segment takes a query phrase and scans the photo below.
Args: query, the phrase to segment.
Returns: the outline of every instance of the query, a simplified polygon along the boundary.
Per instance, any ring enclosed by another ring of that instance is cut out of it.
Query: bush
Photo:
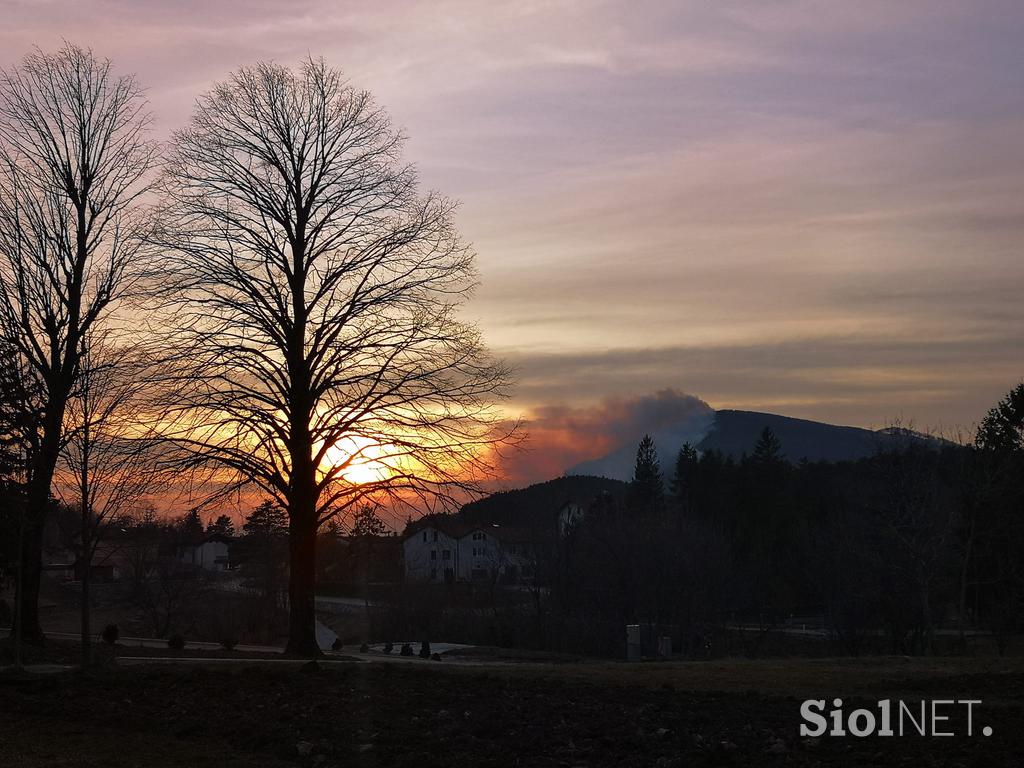
[[[119,629],[118,625],[113,623],[105,626],[101,633],[101,639],[110,646],[116,644],[119,638]]]
[[[0,625],[9,626],[13,625],[13,613],[10,604],[4,599],[0,599]]]
[[[404,643],[401,648],[400,653],[401,656],[413,656],[414,654],[412,647],[409,643]]]
[[[221,637],[220,642],[221,647],[228,651],[232,651],[238,643],[238,639],[233,635],[226,635]]]
[[[168,648],[175,651],[180,651],[184,649],[185,645],[184,638],[178,634],[174,634],[167,641]]]
[[[360,647],[360,652],[362,653],[366,653],[369,651],[369,647],[367,643],[362,643]]]
[[[442,656],[438,653],[433,653],[430,658],[435,661],[440,661],[442,660]]]
[[[393,644],[392,642],[388,642],[384,645],[383,649],[383,653],[390,654],[393,650]]]
[[[422,641],[419,656],[423,659],[429,659],[431,655],[430,646],[429,641]]]
[[[343,643],[340,638],[336,638],[333,642],[331,648],[334,651],[341,651],[343,648]]]

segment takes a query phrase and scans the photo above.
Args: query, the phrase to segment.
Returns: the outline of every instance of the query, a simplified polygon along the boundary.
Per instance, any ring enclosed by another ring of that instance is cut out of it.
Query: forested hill
[[[466,505],[459,511],[459,517],[466,522],[482,522],[521,527],[550,524],[554,516],[568,501],[585,506],[593,499],[606,492],[616,496],[625,494],[626,484],[618,480],[592,476],[565,476],[519,489],[500,492]]]
[[[767,413],[735,410],[717,410],[712,428],[696,447],[701,451],[715,450],[735,458],[751,451],[765,428],[770,428],[780,443],[783,455],[793,463],[805,459],[812,461],[843,461],[864,458],[879,451],[913,442],[939,443],[936,439],[904,429],[887,429],[876,431],[857,427],[841,426]]]

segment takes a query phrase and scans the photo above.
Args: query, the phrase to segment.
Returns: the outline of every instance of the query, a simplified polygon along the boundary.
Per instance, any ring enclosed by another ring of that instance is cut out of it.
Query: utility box
[[[642,656],[641,628],[639,624],[626,625],[626,657],[627,661],[640,661]]]

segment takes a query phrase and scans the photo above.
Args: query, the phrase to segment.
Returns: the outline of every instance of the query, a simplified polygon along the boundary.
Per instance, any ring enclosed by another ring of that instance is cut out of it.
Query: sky
[[[1014,0],[657,1],[492,3],[466,0],[346,2],[292,1],[0,0],[0,66],[11,66],[33,45],[55,50],[63,39],[92,48],[147,85],[158,139],[186,123],[195,96],[239,66],[266,58],[293,65],[309,53],[343,69],[354,85],[370,90],[409,136],[405,157],[418,165],[424,186],[461,201],[459,228],[477,249],[481,284],[465,313],[480,324],[492,349],[517,367],[517,383],[508,412],[527,416],[536,452],[521,471],[531,478],[569,466],[651,424],[651,404],[697,396],[714,408],[742,408],[876,428],[898,420],[931,430],[969,429],[999,397],[1024,377],[1024,45],[1024,5]]]

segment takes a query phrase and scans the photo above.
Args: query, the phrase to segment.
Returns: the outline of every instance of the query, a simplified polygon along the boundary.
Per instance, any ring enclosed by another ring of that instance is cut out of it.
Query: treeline
[[[983,421],[973,446],[910,439],[860,461],[790,464],[775,436],[767,428],[749,454],[735,460],[712,450],[699,455],[687,445],[664,472],[649,437],[639,445],[634,477],[625,500],[599,497],[569,535],[549,545],[539,556],[550,590],[536,639],[545,646],[619,655],[626,624],[641,623],[673,636],[677,650],[695,656],[722,651],[714,646],[727,641],[731,650],[756,654],[785,631],[796,648],[807,627],[824,630],[830,650],[854,654],[870,651],[922,654],[970,649],[980,633],[1004,653],[1012,635],[1024,629],[1024,455],[1024,384],[1009,394]]]

